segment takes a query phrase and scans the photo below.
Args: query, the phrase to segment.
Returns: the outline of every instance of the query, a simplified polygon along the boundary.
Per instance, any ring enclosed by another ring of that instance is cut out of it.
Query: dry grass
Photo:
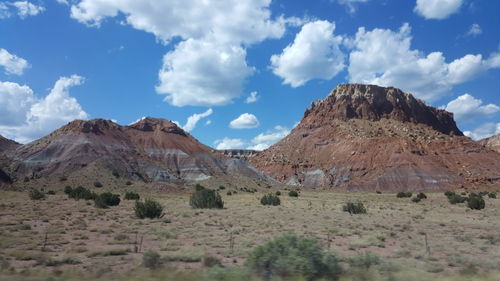
[[[160,253],[164,262],[178,269],[201,269],[203,256],[217,257],[226,267],[242,266],[249,249],[285,232],[291,232],[317,238],[327,247],[338,253],[346,259],[366,251],[376,253],[400,272],[411,269],[415,276],[407,272],[408,280],[416,280],[421,274],[440,275],[445,281],[449,274],[456,274],[471,265],[476,267],[478,272],[488,272],[500,269],[500,199],[486,199],[487,208],[479,211],[468,210],[464,204],[450,205],[442,193],[428,194],[429,198],[417,204],[411,202],[409,198],[397,199],[395,193],[302,192],[298,199],[281,195],[281,206],[261,206],[258,199],[265,193],[250,193],[240,192],[228,197],[225,190],[222,194],[226,209],[218,210],[192,209],[189,205],[189,198],[187,194],[141,192],[141,198],[153,197],[165,206],[166,215],[164,219],[140,220],[134,217],[133,201],[123,200],[119,206],[106,209],[97,209],[86,201],[76,201],[69,199],[61,192],[42,201],[30,201],[26,192],[0,191],[0,265],[9,272],[37,271],[51,270],[93,272],[128,272],[132,269],[140,267],[143,252],[151,248]],[[346,201],[362,201],[369,214],[355,216],[341,210]],[[369,280],[382,280],[374,274]],[[500,280],[485,277],[480,280]],[[354,280],[347,276],[342,280]],[[428,248],[425,243],[425,235],[428,241]],[[9,273],[11,280],[17,280]],[[141,252],[135,252],[136,246]]]

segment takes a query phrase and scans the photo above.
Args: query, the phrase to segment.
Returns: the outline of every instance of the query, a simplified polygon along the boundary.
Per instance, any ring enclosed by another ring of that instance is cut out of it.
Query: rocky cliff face
[[[496,134],[498,135],[495,135],[485,139],[479,141],[479,143],[485,146],[486,147],[496,151],[500,153],[500,134]]]
[[[303,118],[287,137],[250,160],[253,165],[277,179],[288,184],[320,188],[339,188],[351,190],[435,190],[498,186],[500,178],[500,159],[498,154],[465,137],[456,126],[451,113],[428,106],[421,101],[398,89],[366,85],[339,85],[324,99],[314,103],[306,110]]]
[[[239,159],[242,159],[247,161],[251,158],[258,154],[258,151],[254,150],[240,149],[227,149],[223,150],[219,150],[217,151],[228,157]]]
[[[91,175],[96,178],[112,174],[128,178],[141,179],[147,181],[163,181],[168,182],[204,180],[213,177],[237,175],[255,180],[270,180],[262,172],[258,171],[246,162],[227,158],[199,142],[172,122],[162,119],[146,118],[129,126],[121,126],[108,120],[98,119],[87,121],[77,120],[34,142],[21,146],[7,154],[14,162],[12,169],[18,179],[25,177],[34,178],[66,176],[76,173],[86,175]]]
[[[319,126],[327,124],[333,120],[340,120],[359,119],[371,121],[377,121],[383,119],[389,119],[401,122],[408,122],[416,124],[425,124],[444,134],[462,136],[462,132],[456,126],[452,113],[443,110],[428,106],[421,100],[414,98],[411,94],[405,93],[398,89],[390,87],[386,88],[373,85],[353,84],[344,84],[337,87],[323,100],[313,103],[310,108],[305,111],[303,122],[307,122],[312,126]]]

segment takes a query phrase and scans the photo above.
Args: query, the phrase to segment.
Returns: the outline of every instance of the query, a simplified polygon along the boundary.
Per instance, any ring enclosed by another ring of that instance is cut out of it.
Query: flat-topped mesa
[[[139,121],[127,127],[142,131],[162,131],[166,133],[170,133],[179,135],[186,136],[185,131],[181,128],[180,128],[174,123],[168,120],[159,118],[146,117]]]
[[[399,89],[391,87],[382,87],[374,85],[352,84],[343,84],[338,86],[324,99],[311,104],[311,107],[305,111],[303,123],[318,126],[330,123],[332,119],[348,120],[349,119],[361,119],[377,121],[383,118],[396,120],[402,122],[410,122],[418,124],[425,124],[444,134],[463,136],[463,134],[457,127],[452,113],[426,105],[422,100],[414,98],[411,94],[405,93]]]

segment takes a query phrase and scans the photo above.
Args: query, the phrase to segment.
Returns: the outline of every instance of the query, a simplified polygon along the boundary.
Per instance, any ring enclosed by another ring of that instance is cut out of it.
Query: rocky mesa
[[[251,158],[251,163],[271,176],[287,184],[309,187],[334,188],[353,190],[439,190],[463,188],[488,188],[500,185],[500,155],[463,135],[456,125],[451,113],[428,106],[422,101],[396,88],[356,84],[346,84],[337,86],[325,99],[314,102],[305,112],[301,121],[288,136],[268,149]]]

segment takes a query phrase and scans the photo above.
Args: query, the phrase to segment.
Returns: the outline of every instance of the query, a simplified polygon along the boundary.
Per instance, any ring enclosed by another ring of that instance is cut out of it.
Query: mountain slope
[[[462,132],[457,128],[451,113],[427,106],[421,101],[395,88],[386,88],[370,85],[349,84],[337,86],[325,99],[314,103],[306,110],[303,118],[287,137],[249,160],[256,167],[282,182],[310,187],[337,188],[352,190],[438,190],[463,187],[489,187],[500,183],[500,156],[463,136]]]
[[[108,120],[96,119],[88,121],[76,120],[40,139],[22,146],[6,154],[15,162],[13,169],[17,178],[26,177],[35,178],[58,177],[65,177],[72,174],[91,175],[92,180],[111,175],[147,181],[159,181],[172,182],[198,180],[225,176],[242,175],[253,180],[271,180],[247,163],[241,160],[229,159],[200,143],[172,122],[162,119],[146,118],[129,126],[121,126]]]

